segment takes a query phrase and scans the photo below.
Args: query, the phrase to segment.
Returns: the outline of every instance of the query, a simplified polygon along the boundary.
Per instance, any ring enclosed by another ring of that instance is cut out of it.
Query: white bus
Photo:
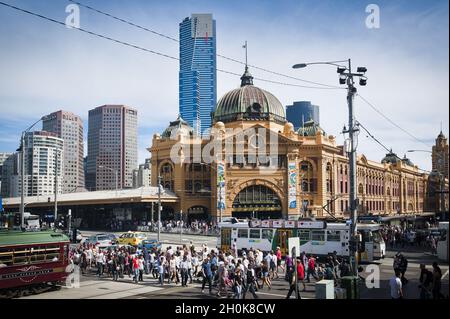
[[[219,224],[220,232],[220,236],[218,239],[218,248],[226,251],[232,247],[232,243],[236,243],[237,250],[247,250],[251,248],[260,250],[266,252],[271,250],[275,251],[279,246],[283,255],[288,254],[288,238],[295,237],[299,237],[300,241],[300,251],[317,256],[325,256],[336,251],[338,256],[349,257],[350,225],[343,223],[328,223],[320,221],[309,222],[299,221],[263,221],[256,224],[256,225],[251,222],[223,223]],[[380,233],[380,226],[377,224],[358,224],[358,231],[361,235],[362,241],[361,249],[359,253],[359,261],[364,262],[371,262],[377,259],[384,258],[386,249],[384,241]]]
[[[437,247],[438,259],[447,262],[449,261],[448,254],[448,247],[449,237],[448,239],[449,231],[449,222],[439,222],[439,226],[438,228],[440,232],[440,234],[439,239],[437,243]]]

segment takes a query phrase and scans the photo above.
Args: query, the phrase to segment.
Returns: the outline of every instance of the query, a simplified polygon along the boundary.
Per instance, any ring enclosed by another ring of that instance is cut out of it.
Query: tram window
[[[260,229],[250,229],[250,238],[253,239],[260,239]]]
[[[300,241],[310,241],[311,237],[310,239],[310,230],[299,230],[298,233]]]
[[[340,231],[328,230],[327,233],[327,241],[338,242],[340,242]]]
[[[324,231],[320,230],[313,230],[311,233],[311,240],[316,241],[325,241],[325,235]]]
[[[267,239],[271,242],[272,242],[273,234],[273,230],[271,229],[263,229],[262,232],[262,239]]]
[[[239,229],[238,232],[238,238],[248,238],[248,229]]]
[[[1,249],[0,252],[0,265],[4,265],[8,266],[12,265],[13,261],[13,251],[11,250],[5,249]]]

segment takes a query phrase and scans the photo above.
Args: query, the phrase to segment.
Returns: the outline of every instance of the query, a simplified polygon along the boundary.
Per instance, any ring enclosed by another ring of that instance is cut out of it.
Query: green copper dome
[[[231,122],[241,120],[273,120],[282,123],[286,123],[286,118],[285,109],[278,99],[270,93],[257,87],[253,86],[253,78],[246,67],[244,75],[241,78],[241,87],[233,90],[227,93],[219,100],[214,113],[214,122]]]

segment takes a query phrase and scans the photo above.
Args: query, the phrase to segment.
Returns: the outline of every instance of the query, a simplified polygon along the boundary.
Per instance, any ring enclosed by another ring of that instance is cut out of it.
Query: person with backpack
[[[244,300],[247,292],[248,290],[252,294],[254,299],[258,299],[258,295],[257,297],[255,286],[256,288],[256,278],[255,274],[254,265],[253,264],[249,264],[247,269],[246,278],[246,284],[243,290],[243,298]]]

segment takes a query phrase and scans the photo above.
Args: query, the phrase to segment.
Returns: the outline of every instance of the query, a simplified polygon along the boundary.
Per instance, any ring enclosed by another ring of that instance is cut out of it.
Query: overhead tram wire
[[[412,134],[406,130],[404,129],[388,117],[382,113],[382,112],[366,99],[362,96],[359,94],[357,94],[358,97],[376,112],[386,120],[397,128],[399,129],[415,140],[430,148],[430,145],[429,145]]]
[[[122,18],[116,16],[93,7],[74,0],[66,0],[68,1],[95,12],[104,15],[113,19],[151,33],[175,42],[179,43],[179,40],[171,36],[166,35],[160,32],[155,31],[143,26]],[[247,64],[251,68],[260,70],[268,73],[287,78],[307,83],[335,89],[344,89],[342,87],[307,80],[292,76],[284,74],[264,68],[249,64]],[[242,65],[246,65],[245,62],[234,59],[221,54],[216,53],[216,56]],[[274,82],[272,83],[283,84],[281,83]]]
[[[371,138],[384,149],[389,153],[396,156],[397,159],[402,160],[396,153],[392,151],[392,148],[389,148],[380,141],[365,127],[358,121],[356,121],[358,126],[359,126],[364,129],[364,130],[368,135]],[[428,173],[430,173],[430,171],[417,167],[418,170]]]
[[[175,60],[179,60],[178,58],[171,56],[167,54],[152,50],[148,49],[126,42],[109,37],[86,29],[80,28],[72,28],[74,29],[95,36],[114,42],[127,46],[147,52],[171,59]],[[0,1],[0,5],[4,5],[5,6],[34,16],[66,27],[65,23],[55,19],[24,9]]]
[[[73,29],[107,40],[126,46],[157,55],[173,60],[179,61],[179,58],[163,53],[123,41],[101,34],[86,29],[80,28],[73,28]],[[55,19],[24,9],[8,4],[4,2],[0,1],[0,5],[2,5],[31,15],[66,27],[65,23]],[[282,82],[260,78],[254,77],[254,79],[265,82],[287,86],[298,87],[310,89],[336,89],[335,88],[308,86]],[[224,70],[216,68],[217,71],[223,73],[233,75],[240,77],[241,75],[234,72]],[[343,89],[341,88],[336,88],[338,89]]]

